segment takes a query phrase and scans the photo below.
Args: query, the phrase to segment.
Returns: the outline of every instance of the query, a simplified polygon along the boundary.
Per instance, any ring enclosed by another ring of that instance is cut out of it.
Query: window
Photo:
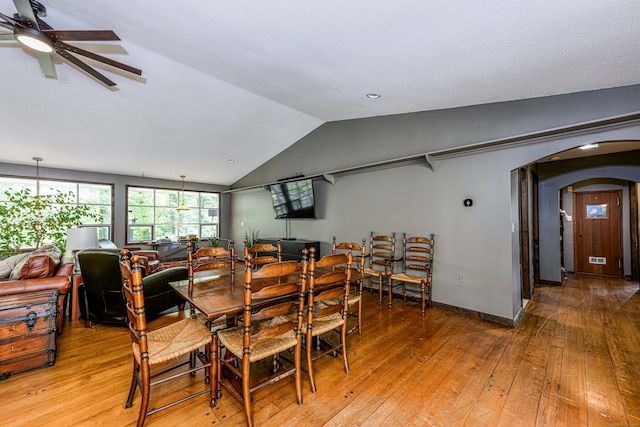
[[[586,219],[608,219],[607,210],[607,204],[586,204]]]
[[[200,238],[218,238],[219,210],[219,194],[215,193],[187,191],[138,187],[127,187],[127,237],[128,242],[136,242],[165,239],[174,241],[191,236],[196,236]],[[183,202],[190,210],[177,210],[176,207]]]
[[[98,213],[101,217],[100,223],[96,223],[83,221],[83,227],[95,227],[98,231],[98,237],[101,239],[111,239],[112,216],[113,204],[113,189],[112,185],[80,182],[45,180],[40,178],[40,194],[44,195],[51,194],[55,194],[58,190],[65,193],[72,192],[75,198],[75,204],[89,206],[93,212]],[[28,188],[34,196],[37,194],[37,179],[25,178],[0,177],[0,203],[6,203],[5,191],[16,191],[22,189]]]

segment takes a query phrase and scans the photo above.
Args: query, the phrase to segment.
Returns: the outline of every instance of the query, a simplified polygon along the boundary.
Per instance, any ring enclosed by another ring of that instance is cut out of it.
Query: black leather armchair
[[[83,282],[78,288],[81,314],[90,327],[96,322],[126,325],[127,316],[122,288],[123,282],[120,267],[120,255],[118,251],[101,249],[79,251],[78,256]],[[164,311],[184,305],[184,300],[170,287],[169,282],[188,279],[187,267],[174,267],[143,277],[143,283],[145,299],[145,311],[148,321],[156,318]]]

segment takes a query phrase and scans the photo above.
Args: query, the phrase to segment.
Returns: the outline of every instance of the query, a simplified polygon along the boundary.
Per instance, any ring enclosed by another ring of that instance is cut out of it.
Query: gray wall
[[[325,252],[334,234],[340,240],[359,240],[371,231],[381,232],[436,233],[433,297],[435,301],[513,320],[521,310],[521,303],[516,238],[518,215],[514,211],[511,171],[554,153],[580,145],[594,138],[592,134],[566,135],[499,150],[469,154],[439,160],[434,173],[426,164],[413,164],[336,176],[335,185],[317,179],[316,193],[319,210],[319,220],[291,220],[291,234],[296,237],[322,241]],[[462,146],[640,111],[640,86],[422,113],[327,123],[235,184],[235,188],[268,183],[300,173],[310,175],[395,158]],[[231,234],[238,241],[248,227],[258,228],[263,236],[285,236],[285,221],[273,220],[269,192],[260,188],[232,193]],[[628,128],[623,131],[611,131],[606,137],[640,139],[640,128]],[[461,203],[466,197],[474,200],[473,207],[467,208]],[[465,273],[465,283],[458,283],[458,273]],[[559,243],[556,242],[557,261],[559,265]],[[559,241],[559,224],[554,235]]]
[[[103,184],[114,184],[113,232],[114,241],[119,248],[126,244],[126,186],[130,185],[163,188],[169,188],[182,189],[182,181],[164,180],[131,176],[96,173],[43,167],[46,161],[40,162],[40,179],[47,179],[92,182]],[[35,178],[35,161],[33,166],[18,165],[5,163],[0,163],[0,175]],[[220,232],[221,236],[229,235],[230,223],[230,195],[223,194],[220,200],[220,222]],[[208,184],[184,182],[184,190],[218,192],[228,189],[228,187]]]

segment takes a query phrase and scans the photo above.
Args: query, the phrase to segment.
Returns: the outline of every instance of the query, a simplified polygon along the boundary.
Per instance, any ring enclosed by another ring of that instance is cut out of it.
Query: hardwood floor
[[[640,426],[640,295],[637,282],[583,276],[567,278],[562,287],[538,286],[517,327],[509,328],[431,308],[421,319],[419,305],[395,301],[392,309],[378,307],[376,294],[365,293],[363,312],[363,336],[349,336],[350,375],[343,372],[341,358],[323,357],[316,364],[317,394],[310,393],[308,380],[303,376],[303,406],[296,405],[292,377],[254,393],[255,424],[266,426],[378,425],[493,426]],[[130,409],[125,409],[132,362],[127,329],[101,325],[87,330],[81,321],[68,323],[59,340],[55,366],[0,381],[0,399],[3,408],[1,426],[134,426],[138,411],[139,394]],[[209,408],[206,395],[149,417],[147,426],[244,425],[243,407],[225,392],[214,409]],[[151,404],[173,392],[167,387],[152,390]]]

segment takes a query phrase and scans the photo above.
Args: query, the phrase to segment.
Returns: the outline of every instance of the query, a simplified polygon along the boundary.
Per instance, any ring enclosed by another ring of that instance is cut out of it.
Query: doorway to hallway
[[[623,277],[622,249],[622,229],[621,225],[622,211],[622,191],[602,191],[600,192],[580,192],[574,193],[574,260],[576,272],[614,277]]]

